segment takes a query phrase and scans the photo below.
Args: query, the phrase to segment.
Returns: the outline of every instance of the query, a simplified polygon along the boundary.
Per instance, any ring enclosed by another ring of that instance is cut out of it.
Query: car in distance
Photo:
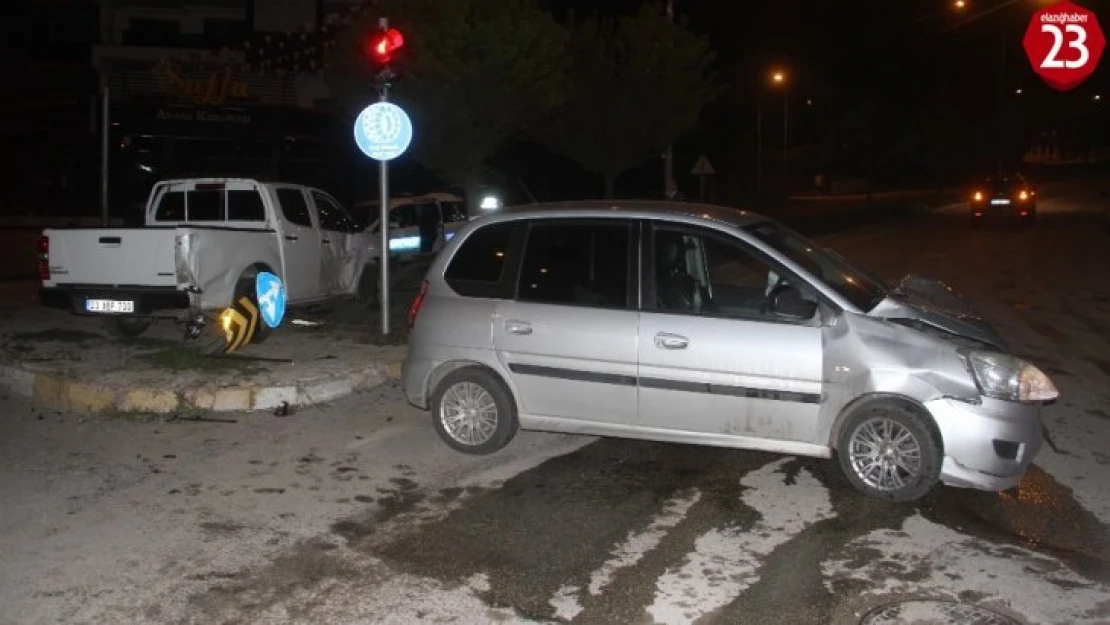
[[[1026,225],[1033,225],[1037,217],[1037,197],[1035,187],[1021,174],[1002,173],[985,179],[981,183],[974,185],[970,193],[969,204],[972,226],[977,227],[983,220],[1000,217],[1021,219]]]
[[[435,430],[447,445],[462,452],[487,455],[507,446],[519,428],[756,450],[837,459],[849,482],[867,495],[896,500],[918,499],[939,483],[990,490],[1015,487],[1043,444],[1041,405],[1058,397],[1052,381],[1032,364],[1010,353],[999,335],[954,292],[936,281],[910,275],[895,285],[884,283],[775,221],[737,209],[672,201],[595,201],[514,207],[467,224],[434,260],[409,311],[410,348],[402,369],[403,390],[411,404],[430,411]]]

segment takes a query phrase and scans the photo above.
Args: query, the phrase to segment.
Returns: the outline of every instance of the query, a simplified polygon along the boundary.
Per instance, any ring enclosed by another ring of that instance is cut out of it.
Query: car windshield
[[[843,257],[809,240],[780,223],[769,221],[756,223],[746,227],[745,230],[804,268],[862,311],[869,312],[884,299],[890,289],[879,279],[853,266]]]

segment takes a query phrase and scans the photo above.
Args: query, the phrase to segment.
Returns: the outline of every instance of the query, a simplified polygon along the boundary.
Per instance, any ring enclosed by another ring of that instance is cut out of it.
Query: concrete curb
[[[319,377],[279,386],[252,386],[206,387],[176,391],[146,387],[140,388],[106,387],[65,378],[55,374],[29,371],[12,364],[0,364],[0,387],[30,400],[37,405],[54,410],[100,413],[153,413],[162,414],[193,409],[217,412],[271,410],[287,402],[291,406],[304,406],[332,401],[355,393],[373,388],[400,377],[401,361],[376,362],[347,374]]]

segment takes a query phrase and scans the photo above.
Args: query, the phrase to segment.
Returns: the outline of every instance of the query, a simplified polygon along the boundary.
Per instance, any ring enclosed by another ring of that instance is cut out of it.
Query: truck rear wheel
[[[115,316],[103,319],[109,333],[116,336],[131,338],[140,336],[152,325],[153,319],[149,317]]]

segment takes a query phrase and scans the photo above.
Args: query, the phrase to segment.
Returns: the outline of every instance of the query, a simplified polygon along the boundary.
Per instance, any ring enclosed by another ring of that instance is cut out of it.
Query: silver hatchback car
[[[709,205],[648,201],[598,201],[521,206],[470,223],[436,256],[409,314],[409,354],[403,366],[403,388],[410,403],[431,411],[435,430],[448,445],[462,452],[487,455],[508,445],[518,428],[757,450],[837,459],[851,484],[868,495],[897,500],[919,499],[937,483],[1000,491],[1016,485],[1042,445],[1041,405],[1058,397],[1052,381],[1033,365],[1011,354],[998,334],[946,286],[914,275],[892,286],[775,221],[740,210]]]

